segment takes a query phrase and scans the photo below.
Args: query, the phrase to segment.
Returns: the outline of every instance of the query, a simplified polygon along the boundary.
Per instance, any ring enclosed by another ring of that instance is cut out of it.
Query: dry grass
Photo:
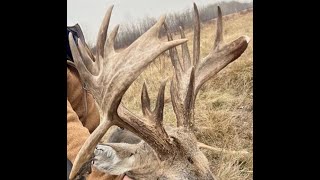
[[[202,142],[212,146],[234,150],[248,150],[251,154],[249,158],[243,159],[237,156],[215,155],[205,150],[204,151],[210,162],[212,167],[212,171],[222,180],[247,180],[252,179],[252,142],[253,137],[252,106],[252,89],[253,77],[252,72],[253,52],[252,41],[251,41],[247,49],[239,59],[229,65],[210,80],[202,87],[197,97],[195,112],[196,123],[198,127],[201,126],[207,127],[207,129],[197,134],[197,138]],[[123,99],[123,101],[128,108],[138,114],[142,114],[140,108],[140,95],[143,82],[146,81],[152,103],[154,103],[158,89],[160,85],[160,81],[172,75],[172,67],[169,59],[164,57],[160,57],[143,72],[128,90]],[[242,35],[247,35],[252,39],[253,31],[252,11],[245,13],[224,17],[224,41],[229,42],[237,38]],[[213,44],[216,26],[214,21],[201,25],[201,57],[207,55]],[[165,105],[164,115],[165,123],[175,125],[175,116],[170,102]],[[193,32],[189,28],[186,32],[190,51],[192,46]],[[169,92],[170,82],[167,83],[166,90],[166,97],[169,98]],[[165,69],[161,69],[161,63],[164,63]]]

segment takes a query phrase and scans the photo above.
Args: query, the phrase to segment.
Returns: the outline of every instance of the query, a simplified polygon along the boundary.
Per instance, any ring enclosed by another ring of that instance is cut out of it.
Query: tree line
[[[127,47],[157,22],[157,19],[153,17],[146,17],[138,22],[132,23],[122,24],[119,30],[117,37],[115,41],[115,48],[117,49]],[[206,22],[216,18],[217,16],[217,6],[219,5],[221,7],[223,15],[226,15],[252,8],[253,6],[252,2],[250,3],[242,3],[234,1],[229,2],[222,2],[218,4],[210,4],[205,6],[198,6],[199,14],[201,22]],[[179,31],[179,25],[184,29],[193,27],[193,8],[189,8],[181,12],[170,13],[166,15],[166,23],[168,27],[169,32],[174,33]],[[164,27],[160,33],[160,37],[166,35]]]

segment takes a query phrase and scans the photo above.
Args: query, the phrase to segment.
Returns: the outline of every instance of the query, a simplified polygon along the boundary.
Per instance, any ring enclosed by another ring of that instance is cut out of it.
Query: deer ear
[[[136,144],[118,143],[110,143],[106,144],[98,144],[94,152],[93,166],[97,168],[99,170],[106,173],[113,175],[119,175],[134,169],[135,165],[135,161],[136,157],[134,156],[137,151],[137,149],[140,147]]]

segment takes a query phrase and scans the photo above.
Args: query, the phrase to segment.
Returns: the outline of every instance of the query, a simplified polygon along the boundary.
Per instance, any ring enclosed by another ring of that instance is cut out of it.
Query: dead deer
[[[102,122],[83,145],[76,158],[69,179],[77,179],[87,172],[91,164],[102,171],[116,175],[124,173],[135,179],[157,179],[161,180],[182,179],[198,179],[213,180],[217,178],[210,171],[209,163],[205,155],[201,152],[200,147],[207,147],[198,141],[193,132],[195,128],[194,115],[194,107],[197,94],[202,85],[230,63],[237,59],[246,49],[250,40],[248,36],[242,36],[230,43],[223,45],[222,26],[222,15],[219,6],[216,35],[212,50],[207,56],[200,60],[200,26],[199,15],[196,4],[194,4],[195,23],[194,28],[193,59],[191,60],[184,33],[181,28],[181,39],[175,41],[169,33],[167,42],[162,41],[157,37],[166,17],[161,17],[159,21],[127,48],[117,53],[114,48],[114,42],[119,26],[116,26],[107,39],[107,30],[113,6],[109,8],[100,28],[97,41],[96,57],[86,49],[84,44],[78,39],[79,49],[75,44],[73,37],[69,36],[70,46],[75,60],[75,64],[79,71],[82,79],[94,96],[101,111]],[[176,117],[177,127],[164,127],[163,120],[164,96],[166,81],[161,84],[156,102],[155,108],[151,110],[149,97],[146,84],[143,85],[141,96],[141,106],[144,117],[139,117],[127,109],[121,102],[122,97],[131,84],[152,61],[166,50],[170,50],[170,55],[174,70],[174,74],[171,80],[170,92],[173,107]],[[112,125],[126,129],[142,139],[138,144],[118,143],[99,144],[100,140]],[[182,46],[182,57],[179,57],[176,48],[177,44]]]

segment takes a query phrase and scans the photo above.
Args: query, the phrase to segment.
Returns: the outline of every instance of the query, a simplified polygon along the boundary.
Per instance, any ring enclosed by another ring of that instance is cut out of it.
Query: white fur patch
[[[117,156],[117,152],[112,148],[110,146],[104,145],[97,145],[97,146],[94,152],[95,158],[94,156],[93,165],[94,167],[103,172],[105,172],[112,175],[119,175],[131,170],[133,166],[135,160],[134,156],[124,157],[126,158],[121,159]]]

